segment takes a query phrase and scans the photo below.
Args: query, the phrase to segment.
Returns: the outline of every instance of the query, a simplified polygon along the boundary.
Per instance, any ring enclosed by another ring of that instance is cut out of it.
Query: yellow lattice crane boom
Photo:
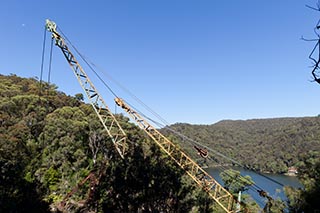
[[[46,29],[52,33],[52,37],[55,41],[56,45],[60,48],[63,54],[68,62],[79,82],[99,119],[115,146],[121,157],[123,158],[128,148],[127,143],[127,138],[125,133],[113,114],[109,109],[104,100],[95,87],[87,75],[74,56],[68,47],[64,39],[57,30],[57,26],[54,22],[47,19],[46,22]]]
[[[131,118],[137,123],[139,127],[145,131],[161,149],[177,163],[195,182],[207,192],[210,196],[224,211],[229,213],[236,212],[234,209],[234,204],[235,200],[232,194],[224,188],[210,175],[176,145],[163,135],[143,118],[139,113],[132,109],[120,98],[116,97],[115,100],[116,104],[126,111]],[[52,33],[52,37],[55,41],[56,44],[61,50],[73,71],[98,117],[108,134],[120,155],[123,158],[128,149],[127,138],[125,133],[113,114],[109,109],[104,100],[78,62],[68,47],[64,39],[57,30],[57,27],[55,23],[47,19],[46,22],[46,29]]]
[[[199,165],[194,161],[184,152],[176,145],[172,142],[149,123],[137,112],[128,106],[125,101],[119,98],[115,98],[116,104],[126,111],[131,118],[138,124],[140,128],[144,130],[162,150],[172,158],[180,167],[184,169],[189,176],[201,187],[205,190],[216,203],[226,212],[235,212],[233,206],[235,200],[232,194],[224,188],[210,175]]]

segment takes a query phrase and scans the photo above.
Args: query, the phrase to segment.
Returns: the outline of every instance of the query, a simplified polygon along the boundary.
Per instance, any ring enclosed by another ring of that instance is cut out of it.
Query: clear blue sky
[[[25,77],[39,77],[40,71],[44,24],[46,18],[53,19],[77,48],[93,62],[99,66],[170,123],[183,122],[198,124],[211,124],[224,119],[241,119],[312,116],[320,115],[320,85],[311,82],[310,63],[308,56],[315,43],[300,41],[301,36],[314,39],[313,28],[320,14],[305,7],[306,3],[313,6],[318,1],[304,0],[245,0],[241,1],[211,0],[130,0],[71,1],[59,0],[54,1],[36,0],[23,1],[15,0],[2,0],[0,8],[0,59],[0,73],[6,75],[12,73]],[[73,95],[82,91],[61,53],[54,48],[51,81],[67,94]],[[113,87],[116,92],[126,99],[126,95],[123,91]],[[111,99],[110,95],[106,93],[104,99]]]

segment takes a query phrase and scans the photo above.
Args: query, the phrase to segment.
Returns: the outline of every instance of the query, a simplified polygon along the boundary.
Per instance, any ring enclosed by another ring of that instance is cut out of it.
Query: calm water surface
[[[248,175],[250,176],[257,186],[258,186],[267,192],[274,198],[279,198],[285,201],[287,200],[286,195],[285,197],[283,186],[273,182],[270,180],[256,173],[249,170],[246,170],[242,168],[232,168],[239,171],[240,171],[242,176]],[[285,186],[291,186],[295,188],[301,188],[303,187],[301,183],[299,181],[297,177],[273,174],[263,174],[263,175],[273,179]],[[260,197],[256,191],[250,187],[250,189],[246,192],[249,194],[253,197],[261,207],[263,207],[265,203],[265,199]],[[221,169],[217,168],[209,168],[205,170],[216,179],[219,183],[223,185],[223,183],[219,175],[221,171]]]

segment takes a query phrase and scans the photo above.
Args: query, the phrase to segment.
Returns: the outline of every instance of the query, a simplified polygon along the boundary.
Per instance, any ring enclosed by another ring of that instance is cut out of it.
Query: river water
[[[279,185],[281,184],[286,186],[291,186],[295,188],[301,188],[303,187],[301,183],[299,181],[297,177],[288,176],[284,175],[272,174],[262,174],[268,178],[266,178],[252,171],[241,168],[231,168],[240,171],[242,176],[248,175],[251,177],[255,184],[261,188],[274,198],[274,199],[279,198],[284,201],[288,200],[287,199],[284,192],[283,186]],[[260,197],[256,190],[251,187],[250,188],[247,192],[262,208],[266,202],[266,199]],[[209,168],[205,170],[220,183],[223,185],[223,181],[221,179],[219,175],[221,171],[221,169],[217,168]],[[280,183],[280,184],[274,182],[268,179],[269,178],[270,178]]]

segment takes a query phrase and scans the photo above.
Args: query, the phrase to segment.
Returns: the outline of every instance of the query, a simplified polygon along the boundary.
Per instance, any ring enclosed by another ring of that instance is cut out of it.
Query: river
[[[284,192],[283,187],[283,186],[268,179],[269,178],[270,178],[286,186],[291,186],[295,188],[299,188],[303,187],[301,183],[299,181],[297,177],[283,175],[275,174],[262,174],[268,178],[266,178],[252,171],[241,168],[232,168],[239,171],[240,171],[242,176],[249,175],[252,179],[256,185],[263,189],[264,191],[268,192],[271,197],[275,198],[279,198],[284,201],[288,200],[287,199]],[[246,192],[262,207],[263,207],[265,203],[265,199],[259,196],[259,195],[251,186],[250,189]],[[221,171],[219,168],[209,168],[205,170],[212,176],[221,184],[223,185],[223,183],[219,175]]]

